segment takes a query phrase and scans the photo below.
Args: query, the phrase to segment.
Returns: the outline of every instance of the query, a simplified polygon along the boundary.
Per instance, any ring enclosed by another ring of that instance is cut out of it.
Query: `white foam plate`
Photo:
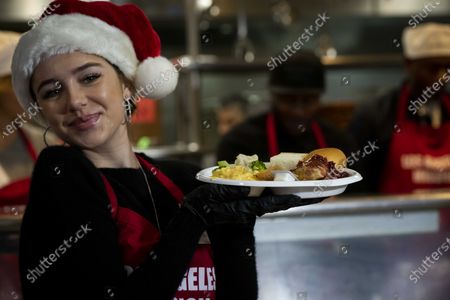
[[[351,175],[344,178],[334,179],[312,180],[307,180],[299,181],[294,178],[291,172],[287,171],[274,171],[275,179],[274,181],[260,181],[238,180],[234,180],[218,178],[212,178],[212,171],[217,168],[216,166],[214,167],[206,168],[197,173],[196,179],[203,182],[236,186],[246,186],[251,187],[250,196],[257,196],[261,194],[265,188],[270,188],[274,194],[280,195],[285,194],[295,194],[305,199],[310,198],[331,197],[343,193],[349,184],[355,183],[362,180],[362,176],[357,172],[351,169],[343,169]]]

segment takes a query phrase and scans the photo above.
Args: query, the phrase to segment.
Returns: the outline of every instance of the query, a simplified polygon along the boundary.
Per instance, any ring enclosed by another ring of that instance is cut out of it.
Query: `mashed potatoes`
[[[212,177],[215,178],[229,179],[236,180],[257,180],[254,174],[259,172],[257,171],[253,171],[249,168],[244,166],[236,165],[233,166],[226,167],[222,168],[218,168],[216,169],[212,172]]]

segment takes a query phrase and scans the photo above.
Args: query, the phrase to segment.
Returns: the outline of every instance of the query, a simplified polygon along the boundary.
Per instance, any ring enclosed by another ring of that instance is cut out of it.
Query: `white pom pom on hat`
[[[134,82],[140,96],[155,99],[161,99],[173,92],[178,82],[178,73],[174,65],[166,58],[161,56],[161,43],[158,35],[141,9],[132,4],[117,5],[111,2],[103,1],[88,2],[76,0],[58,0],[51,2],[36,26],[22,36],[16,48],[12,63],[13,86],[21,106],[25,109],[34,101],[29,89],[31,77],[38,64],[49,57],[57,54],[70,53],[76,51],[101,56],[119,69],[130,81]]]
[[[172,63],[163,57],[159,56],[152,58],[148,58],[139,64],[136,73],[135,84],[138,89],[138,93],[142,95],[146,95],[154,98],[159,99],[170,93],[175,89],[178,79],[178,72]]]

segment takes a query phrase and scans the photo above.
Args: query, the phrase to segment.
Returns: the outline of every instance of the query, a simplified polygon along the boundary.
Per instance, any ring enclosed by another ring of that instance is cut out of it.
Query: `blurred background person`
[[[20,35],[16,32],[0,31],[0,128],[2,136],[0,140],[0,206],[7,205],[21,205],[26,204],[28,193],[30,178],[34,164],[39,153],[45,146],[43,138],[44,130],[36,126],[31,123],[32,114],[36,112],[36,108],[32,108],[28,111],[23,111],[16,98],[11,83],[11,72],[10,68],[11,64],[12,56]],[[54,144],[59,142],[51,133],[47,133],[46,136],[48,144]]]
[[[220,102],[220,106],[217,110],[216,114],[217,122],[217,131],[221,137],[229,132],[232,128],[241,123],[247,118],[248,112],[248,100],[243,96],[239,94],[233,94],[223,98]]]
[[[248,116],[249,111],[248,110],[249,103],[246,97],[239,93],[235,93],[223,97],[219,102],[219,105],[215,112],[217,130],[217,134],[220,138],[229,132],[233,128],[237,125],[242,123]],[[216,152],[212,151],[204,154],[202,158],[202,165],[207,166],[214,165],[217,163]]]
[[[243,96],[239,94],[233,94],[225,97],[220,101],[220,106],[217,110],[216,114],[217,122],[217,130],[219,135],[223,136],[230,131],[230,129],[243,122],[246,118],[248,114],[248,100]]]
[[[373,101],[363,103],[356,111],[350,125],[350,129],[361,146],[375,140],[380,149],[364,159],[364,170],[362,174],[369,186],[370,191],[393,194],[411,192],[426,189],[450,188],[450,100],[447,88],[450,80],[450,24],[425,23],[414,28],[409,27],[403,30],[403,46],[404,64],[407,75],[406,79],[399,87],[385,95]]]
[[[257,154],[262,161],[269,161],[270,157],[282,152],[309,152],[317,148],[334,147],[341,149],[348,156],[357,146],[350,136],[317,117],[320,106],[320,97],[325,88],[324,79],[324,68],[319,58],[309,51],[299,51],[270,73],[269,86],[272,97],[272,104],[269,112],[251,118],[237,126],[221,139],[218,149],[218,160],[226,160],[233,163],[239,153],[248,155]]]

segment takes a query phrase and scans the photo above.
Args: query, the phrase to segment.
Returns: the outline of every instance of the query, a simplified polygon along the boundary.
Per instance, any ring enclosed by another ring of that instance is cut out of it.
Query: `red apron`
[[[31,180],[30,176],[13,182],[12,182],[0,189],[0,206],[15,205],[23,205],[27,204],[28,200],[29,189]],[[28,137],[25,134],[22,129],[18,129],[19,136],[24,144],[28,153],[33,161],[34,163],[37,159],[37,153]]]
[[[118,206],[117,198],[110,183],[105,176],[101,174],[111,205],[111,210],[113,218],[117,223],[119,234],[119,245],[122,249],[124,266],[127,270],[131,270],[137,267],[148,257],[151,250],[159,241],[160,235],[156,227],[146,219],[132,210]],[[214,265],[210,245],[198,245],[188,268],[175,296],[175,299],[192,300],[211,300],[215,299],[215,278]],[[136,155],[142,166],[152,172],[156,178],[170,193],[180,206],[184,197],[183,193],[167,176],[146,160],[141,157]]]
[[[268,149],[269,157],[275,156],[280,153],[278,143],[276,132],[275,116],[272,112],[267,115],[266,120],[266,131],[268,142]],[[311,128],[313,132],[314,137],[319,148],[324,148],[328,147],[325,138],[319,125],[316,121],[311,121]]]
[[[407,119],[406,115],[406,111],[409,101],[409,88],[405,85],[402,90],[397,108],[397,123],[401,132],[393,134],[388,154],[379,189],[381,193],[395,194],[409,193],[421,189],[446,188],[450,188],[450,122],[443,123],[439,129],[434,129],[430,126],[424,126]],[[440,210],[440,217],[441,229],[446,230],[450,228],[450,208],[444,208]],[[450,114],[450,98],[445,94],[444,99],[445,107]]]
[[[406,116],[406,111],[409,101],[409,88],[404,86],[401,93],[397,108],[397,123],[401,132],[393,134],[380,186],[380,192],[391,194],[409,193],[421,189],[450,188],[450,122],[443,123],[440,128],[434,129],[430,126],[424,126],[410,120]],[[446,109],[450,112],[450,100],[448,96],[444,96],[444,101]]]

